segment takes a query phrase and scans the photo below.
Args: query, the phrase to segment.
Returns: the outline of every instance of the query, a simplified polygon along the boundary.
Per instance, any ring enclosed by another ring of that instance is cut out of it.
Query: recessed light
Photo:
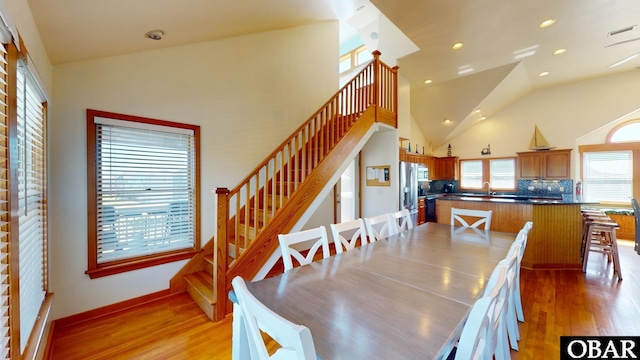
[[[550,26],[554,24],[555,23],[555,19],[549,19],[544,21],[538,26],[541,28],[545,28]]]
[[[640,55],[640,51],[639,53],[636,53],[614,63],[608,66],[608,68],[612,68],[618,66],[627,62],[639,56]]]
[[[428,79],[423,82],[426,84],[431,84],[432,82],[432,80],[430,79]]]
[[[465,45],[463,43],[459,42],[457,43],[456,43],[452,45],[452,49],[456,50],[461,48]]]
[[[559,55],[565,53],[567,50],[565,48],[561,48],[556,50],[552,53],[555,55]]]
[[[473,112],[478,113],[480,113],[481,110],[479,109],[477,109]]]
[[[452,122],[450,119],[446,118],[444,119],[444,123],[448,123],[447,124]]]
[[[545,71],[538,74],[539,77],[543,77],[548,75],[551,74],[547,71]]]
[[[487,117],[483,116],[479,119],[481,120],[485,120],[486,118]]]

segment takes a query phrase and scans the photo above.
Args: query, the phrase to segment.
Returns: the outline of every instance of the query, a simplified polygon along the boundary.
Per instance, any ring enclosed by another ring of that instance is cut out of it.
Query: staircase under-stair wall
[[[233,277],[240,276],[246,279],[263,279],[280,257],[277,234],[300,230],[330,191],[350,162],[358,153],[381,124],[397,128],[397,67],[391,68],[379,60],[380,53],[375,50],[373,60],[279,146],[233,189],[217,188],[217,235],[203,247],[203,252],[192,259],[172,281],[172,291],[187,291],[210,319],[217,321],[222,319],[233,309],[227,296]]]

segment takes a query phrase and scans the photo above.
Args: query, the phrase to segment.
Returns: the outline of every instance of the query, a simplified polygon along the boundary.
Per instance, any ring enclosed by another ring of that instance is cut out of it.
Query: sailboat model
[[[529,149],[534,150],[547,150],[555,148],[555,146],[550,146],[549,144],[537,127],[537,125],[536,124],[534,133],[529,146]]]

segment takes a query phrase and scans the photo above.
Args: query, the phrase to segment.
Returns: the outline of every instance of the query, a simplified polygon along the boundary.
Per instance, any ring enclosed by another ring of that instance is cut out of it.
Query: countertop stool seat
[[[613,262],[614,272],[617,276],[618,280],[622,280],[621,270],[616,237],[616,230],[619,226],[616,222],[585,217],[585,231],[582,243],[583,272],[586,272],[590,252],[598,252],[607,255],[608,262]]]

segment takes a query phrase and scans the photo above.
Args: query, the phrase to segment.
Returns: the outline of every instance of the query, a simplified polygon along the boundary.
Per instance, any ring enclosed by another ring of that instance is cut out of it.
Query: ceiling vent
[[[627,27],[618,30],[612,31],[608,33],[608,36],[613,36],[617,35],[630,31],[634,30],[634,29],[636,25],[631,26]]]

